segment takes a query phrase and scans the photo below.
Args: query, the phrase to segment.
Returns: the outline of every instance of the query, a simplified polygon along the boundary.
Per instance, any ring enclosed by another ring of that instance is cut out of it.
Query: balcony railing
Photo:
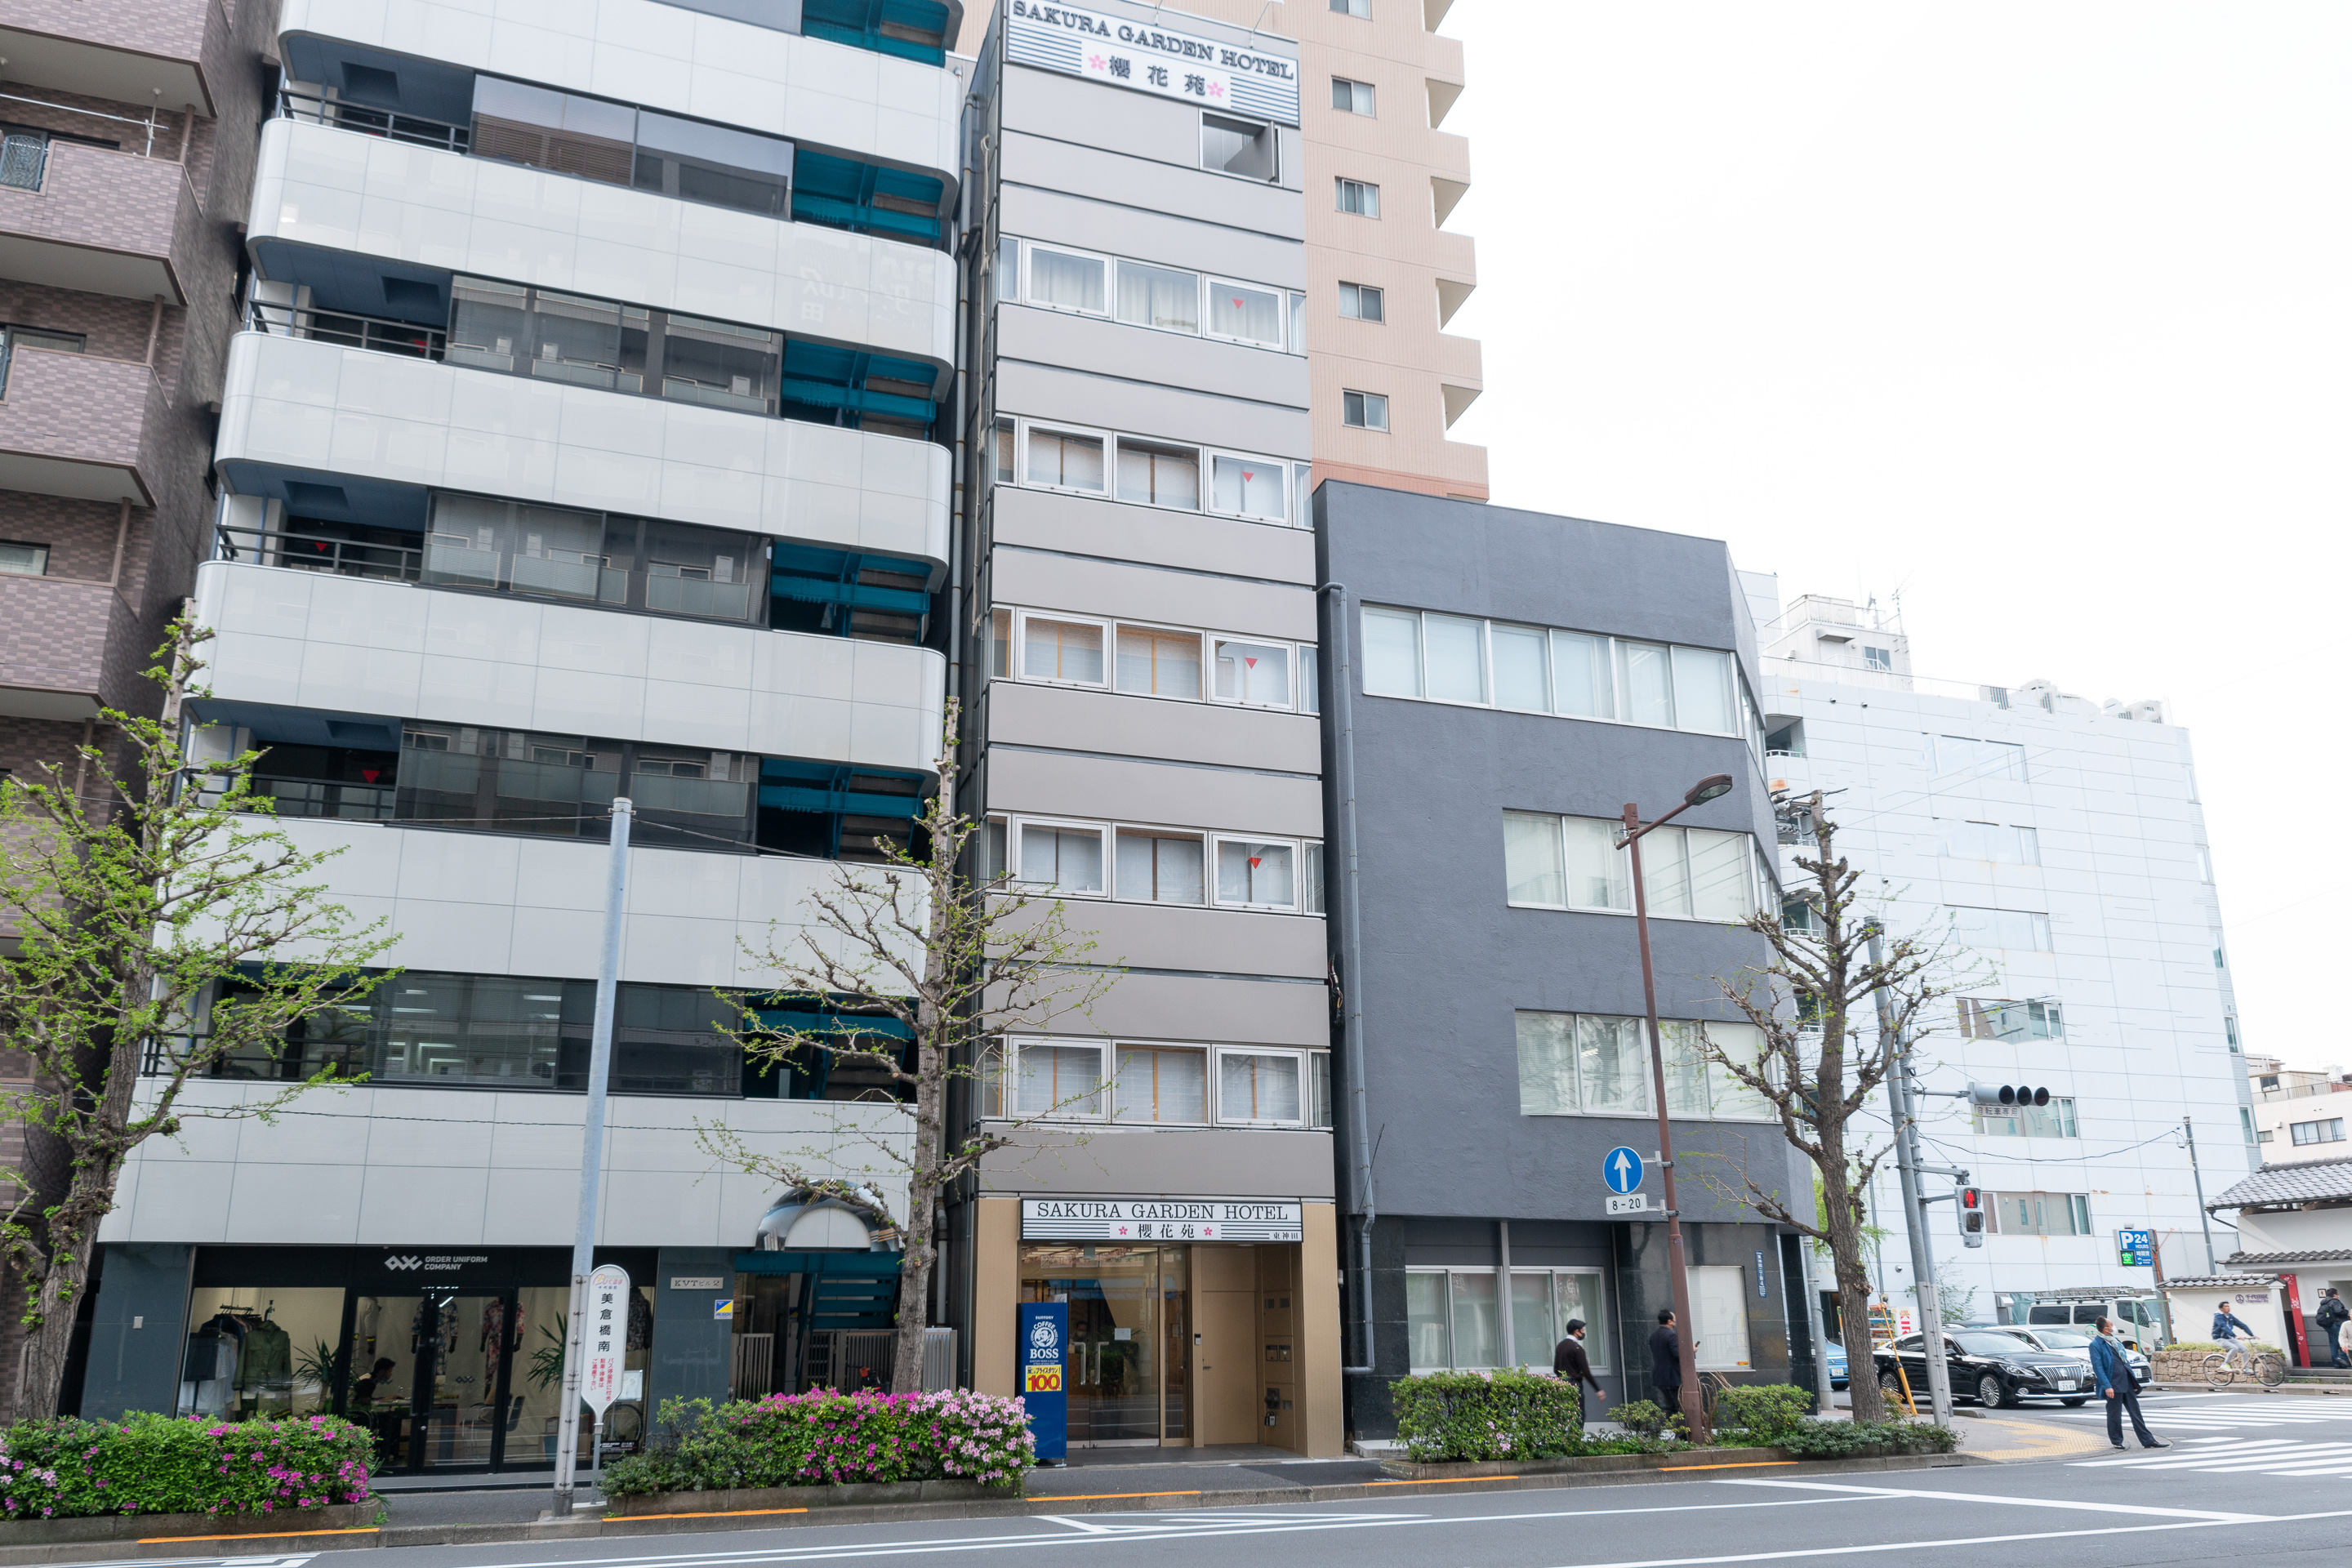
[[[222,526],[216,527],[217,559],[371,579],[415,583],[422,580],[424,551],[394,545],[365,542],[328,535]]]
[[[399,321],[252,300],[246,318],[248,329],[272,334],[329,342],[345,346],[441,361],[446,355],[446,333],[440,329]]]
[[[283,89],[278,95],[280,114],[286,118],[337,127],[368,135],[461,153],[470,152],[471,133],[470,127]]]
[[[336,818],[373,821],[394,820],[396,790],[393,787],[308,779],[285,778],[256,774],[252,782],[252,795],[271,799],[279,817]]]

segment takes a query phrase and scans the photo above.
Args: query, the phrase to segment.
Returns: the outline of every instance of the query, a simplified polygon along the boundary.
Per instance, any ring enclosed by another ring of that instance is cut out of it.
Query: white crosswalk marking
[[[2352,1419],[2352,1400],[2339,1405],[2334,1400],[2310,1402],[2245,1398],[2192,1396],[2180,1402],[2142,1401],[2143,1413],[2152,1427],[2191,1431],[2216,1431],[2288,1425],[2306,1425]],[[2105,1409],[2095,1408],[2065,1413],[2064,1419],[2105,1424]]]
[[[2352,1442],[2313,1442],[2295,1438],[2248,1439],[2233,1437],[2208,1437],[2189,1440],[2175,1450],[2134,1453],[2130,1457],[2073,1461],[2075,1468],[2087,1468],[2251,1475],[2289,1478],[2352,1475]]]

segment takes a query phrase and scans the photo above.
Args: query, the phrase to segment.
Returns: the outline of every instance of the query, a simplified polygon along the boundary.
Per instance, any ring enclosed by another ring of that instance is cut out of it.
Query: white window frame
[[[1096,1049],[1098,1063],[1116,1070],[1111,1042],[1097,1038],[1042,1036],[1023,1036],[1007,1040],[1001,1058],[1003,1067],[998,1106],[1005,1120],[1019,1120],[1033,1116],[1046,1121],[1098,1123],[1110,1121],[1115,1081],[1111,1071],[1098,1074],[1096,1096],[1099,1109],[1091,1112],[1075,1108],[1027,1113],[1019,1109],[1020,1056],[1031,1047],[1081,1047]]]
[[[1387,325],[1385,310],[1385,286],[1370,285],[1344,281],[1338,284],[1341,292],[1339,297],[1343,301],[1352,298],[1357,307],[1352,311],[1343,307],[1338,311],[1340,319],[1366,321],[1375,325]],[[1380,299],[1381,313],[1377,317],[1365,317],[1360,312],[1364,290],[1369,290]]]
[[[1335,175],[1335,210],[1339,215],[1357,216],[1370,221],[1379,221],[1380,184],[1376,182]],[[1347,208],[1341,203],[1341,189],[1349,184],[1357,186],[1360,190],[1371,192],[1371,205],[1374,210],[1370,212],[1364,212],[1360,197],[1360,206],[1355,209]]]
[[[1122,1039],[1111,1043],[1108,1059],[1110,1069],[1106,1095],[1110,1103],[1105,1119],[1117,1125],[1139,1128],[1169,1127],[1202,1127],[1215,1124],[1214,1047],[1202,1042],[1172,1040]],[[1163,1119],[1129,1120],[1121,1115],[1117,1088],[1118,1057],[1120,1050],[1182,1051],[1195,1053],[1202,1058],[1203,1073],[1202,1119],[1195,1121]]]
[[[1201,336],[1210,340],[1280,352],[1287,352],[1289,302],[1288,290],[1203,272],[1199,274],[1204,286],[1201,300]],[[1211,293],[1222,283],[1274,297],[1276,303],[1276,337],[1271,341],[1223,333],[1212,330]]]
[[[1107,667],[1108,689],[1115,695],[1140,698],[1156,701],[1213,703],[1213,658],[1210,643],[1212,634],[1199,628],[1168,625],[1133,617],[1115,617],[1111,622],[1111,661]],[[1165,693],[1126,689],[1118,684],[1116,639],[1120,627],[1171,636],[1189,636],[1194,638],[1200,649],[1201,696],[1185,698]]]
[[[1259,637],[1239,632],[1210,630],[1204,635],[1203,700],[1219,706],[1245,708],[1274,711],[1297,711],[1299,681],[1298,645],[1287,638]],[[1287,650],[1289,662],[1286,700],[1280,703],[1261,702],[1237,697],[1227,698],[1215,695],[1215,664],[1218,644],[1224,641],[1242,642]]]
[[[1323,918],[1328,916],[1328,897],[1325,880],[1328,874],[1325,841],[1303,838],[1299,843],[1299,857],[1297,864],[1296,883],[1299,895],[1299,912],[1309,917]],[[1308,909],[1306,895],[1310,885],[1306,868],[1311,857],[1316,866],[1316,874],[1311,882],[1315,890],[1314,908]]]
[[[1006,877],[1013,889],[1050,889],[1053,897],[1108,900],[1115,879],[1109,824],[1043,816],[1012,816],[1008,820]],[[1030,884],[1021,875],[1023,837],[1031,826],[1058,831],[1083,831],[1096,834],[1102,846],[1102,889],[1092,891],[1068,889],[1057,884]]]
[[[1201,827],[1121,821],[1112,824],[1108,833],[1113,858],[1106,863],[1110,901],[1175,910],[1215,908],[1213,831]],[[1116,861],[1116,852],[1118,834],[1123,831],[1167,838],[1188,838],[1201,841],[1202,848],[1202,900],[1191,904],[1128,896],[1119,889]]]
[[[1293,487],[1292,460],[1224,448],[1202,447],[1203,492],[1202,513],[1289,527],[1296,525],[1286,513],[1292,502],[1289,493]],[[1270,515],[1245,511],[1225,511],[1215,501],[1215,461],[1221,458],[1272,468],[1279,467],[1283,473],[1282,494],[1286,515]]]
[[[1305,1059],[1310,1054],[1303,1047],[1241,1045],[1220,1045],[1212,1047],[1213,1115],[1217,1125],[1261,1128],[1307,1128],[1312,1126],[1312,1064]],[[1228,1115],[1223,1102],[1222,1064],[1226,1056],[1289,1057],[1297,1062],[1299,1115],[1294,1119],[1252,1119]]]
[[[1390,400],[1388,395],[1356,389],[1342,389],[1343,426],[1377,433],[1390,432],[1389,411]],[[1347,421],[1345,399],[1354,397],[1361,400],[1364,417],[1360,422]],[[1375,402],[1377,402],[1380,424],[1371,423]]]
[[[1619,828],[1616,819],[1505,807],[1502,815],[1549,818],[1561,824],[1553,836],[1559,857],[1555,868],[1564,891],[1573,889],[1567,860],[1567,821],[1598,822]],[[1504,883],[1506,908],[1632,917],[1636,913],[1633,907],[1619,908],[1573,903],[1527,902],[1510,899],[1507,868]],[[1706,924],[1722,927],[1738,924],[1717,917],[1668,913],[1654,908],[1647,913],[1650,920]],[[1761,850],[1752,833],[1738,829],[1698,828],[1702,832],[1727,834],[1747,839],[1751,851],[1749,863],[1752,871],[1759,867]],[[1770,889],[1758,886],[1751,877],[1751,906],[1758,911],[1780,908],[1777,897],[1768,903],[1764,896]],[[1621,846],[1617,850],[1630,898],[1633,879],[1630,850]]]
[[[1300,912],[1300,889],[1304,858],[1299,840],[1277,835],[1233,832],[1210,833],[1210,852],[1206,870],[1210,908],[1296,914]],[[1217,851],[1223,842],[1229,842],[1288,847],[1293,854],[1292,876],[1293,894],[1288,904],[1231,901],[1222,898],[1217,886]]]
[[[1021,608],[1014,610],[1013,631],[1010,662],[1020,671],[1016,678],[1024,683],[1097,690],[1108,689],[1114,671],[1111,661],[1115,657],[1113,624],[1090,616],[1072,615],[1059,612]],[[1093,626],[1103,636],[1104,679],[1089,681],[1029,673],[1025,667],[1028,624],[1033,618]]]
[[[1118,447],[1107,458],[1105,498],[1118,504],[1144,507],[1195,516],[1209,511],[1208,494],[1212,482],[1212,469],[1202,449],[1194,443],[1154,437],[1134,433],[1122,433],[1117,437]],[[1129,501],[1119,495],[1118,469],[1118,452],[1130,441],[1143,447],[1193,451],[1197,467],[1196,491],[1202,499],[1194,508],[1183,508],[1155,501]],[[1173,333],[1172,329],[1151,329],[1171,331],[1172,335],[1196,335]]]
[[[1073,423],[1023,418],[1018,421],[1017,484],[1023,488],[1116,501],[1116,432]],[[1040,430],[1055,435],[1097,438],[1103,443],[1104,483],[1100,489],[1030,480],[1030,450],[1033,432]]]
[[[1022,287],[1021,302],[1040,309],[1098,319],[1116,319],[1117,258],[1075,247],[1024,239],[1022,243],[1021,281]],[[1097,310],[1045,300],[1036,297],[1032,285],[1034,271],[1032,255],[1037,248],[1096,263],[1103,268],[1103,309]]]

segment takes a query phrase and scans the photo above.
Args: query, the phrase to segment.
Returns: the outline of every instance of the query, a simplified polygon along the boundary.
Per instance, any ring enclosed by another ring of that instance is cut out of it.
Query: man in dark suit
[[[1582,1343],[1586,1330],[1585,1321],[1572,1318],[1566,1326],[1566,1336],[1556,1345],[1553,1367],[1555,1374],[1580,1387],[1590,1385],[1595,1401],[1605,1400],[1605,1393],[1591,1373],[1588,1356]]]
[[[1653,1382],[1656,1388],[1657,1401],[1670,1416],[1679,1410],[1683,1378],[1679,1341],[1673,1310],[1664,1307],[1657,1314],[1658,1326],[1649,1338],[1649,1348],[1653,1362]]]

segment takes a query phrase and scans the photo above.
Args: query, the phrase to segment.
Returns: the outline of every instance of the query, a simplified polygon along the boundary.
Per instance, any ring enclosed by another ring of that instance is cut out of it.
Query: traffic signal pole
[[[1933,1416],[1937,1425],[1948,1426],[1952,1419],[1952,1401],[1937,1287],[1927,1229],[1927,1209],[1920,1193],[1917,1130],[1909,1088],[1908,1035],[1895,1026],[1892,1001],[1883,986],[1875,993],[1882,1030],[1882,1045],[1889,1063],[1885,1079],[1895,1128],[1895,1151],[1904,1204]],[[1883,963],[1882,933],[1874,926],[1869,937],[1869,956],[1874,968]],[[1850,1353],[1849,1377],[1855,1372]]]

